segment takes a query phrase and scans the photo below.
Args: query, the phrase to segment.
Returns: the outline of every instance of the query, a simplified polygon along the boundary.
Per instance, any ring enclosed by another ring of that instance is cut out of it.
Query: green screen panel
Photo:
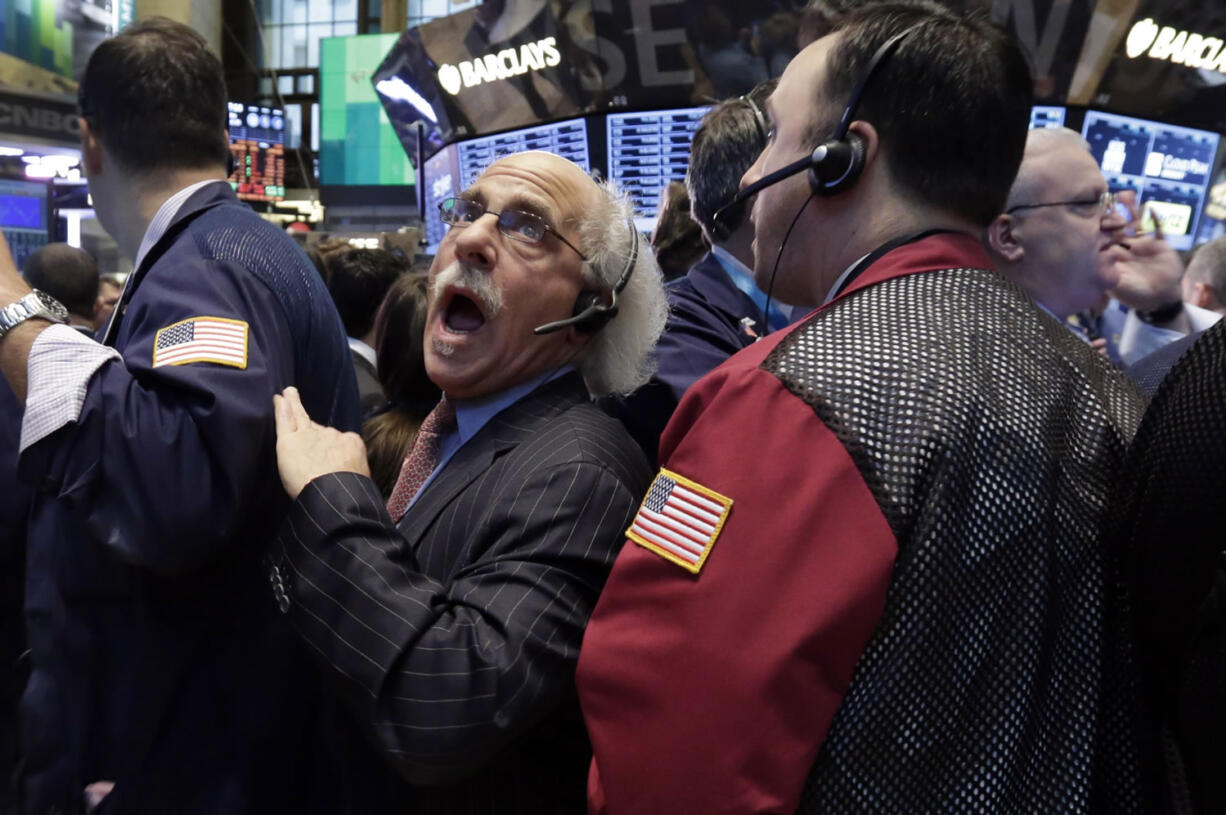
[[[398,33],[326,38],[320,41],[320,184],[325,185],[406,185],[414,183],[414,172],[408,157],[401,145],[371,84],[371,76],[395,41]]]
[[[67,78],[73,78],[74,23],[71,15],[63,13],[64,0],[0,0],[0,50],[11,55]]]

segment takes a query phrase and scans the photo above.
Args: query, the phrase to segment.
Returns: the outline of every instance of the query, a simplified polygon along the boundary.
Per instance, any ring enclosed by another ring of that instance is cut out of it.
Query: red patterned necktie
[[[387,509],[393,521],[399,520],[420,488],[438,464],[442,437],[456,427],[455,408],[449,401],[443,398],[425,418],[403,463],[396,483],[387,503]]]

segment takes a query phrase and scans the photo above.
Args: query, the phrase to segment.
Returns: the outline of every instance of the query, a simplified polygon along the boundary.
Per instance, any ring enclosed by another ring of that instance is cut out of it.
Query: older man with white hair
[[[1025,290],[1034,300],[1061,320],[1100,304],[1119,281],[1119,271],[1104,256],[1116,242],[1117,234],[1126,224],[1116,207],[1105,179],[1085,140],[1071,129],[1034,129],[1028,136],[1021,165],[1003,211],[986,229],[985,243],[998,269]]]
[[[1127,193],[1112,195],[1086,140],[1068,128],[1036,129],[1028,134],[1024,157],[1003,212],[987,228],[984,241],[997,268],[1024,289],[1038,303],[1061,320],[1108,305],[1100,331],[1113,359],[1129,364],[1184,335],[1210,326],[1219,316],[1193,302],[1187,287],[1182,301],[1179,282],[1184,269],[1176,251],[1164,240],[1159,222],[1151,234],[1135,235],[1123,213],[1131,208],[1134,221],[1138,215]]]
[[[574,671],[584,627],[650,477],[643,455],[620,425],[591,405],[590,396],[632,390],[648,377],[650,349],[663,328],[667,309],[658,269],[633,227],[625,199],[559,156],[531,151],[501,159],[458,197],[442,202],[442,219],[450,225],[431,271],[432,293],[425,338],[426,371],[446,396],[424,423],[387,506],[369,477],[360,438],[311,423],[292,388],[276,400],[278,459],[284,485],[295,502],[274,551],[271,579],[276,600],[348,700],[357,723],[409,784],[392,785],[389,802],[414,813],[497,811],[503,813],[582,812],[589,751],[574,693]]]

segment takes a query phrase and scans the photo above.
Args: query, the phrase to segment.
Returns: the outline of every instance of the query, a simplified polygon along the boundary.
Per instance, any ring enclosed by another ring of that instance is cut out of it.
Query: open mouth
[[[486,322],[486,318],[476,301],[465,293],[458,291],[453,291],[448,299],[443,316],[443,321],[447,330],[455,334],[470,334],[480,329]]]

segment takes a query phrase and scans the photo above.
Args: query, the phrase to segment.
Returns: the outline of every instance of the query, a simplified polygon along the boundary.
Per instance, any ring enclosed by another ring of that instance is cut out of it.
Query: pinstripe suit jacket
[[[373,783],[351,764],[349,786],[357,788],[344,810],[428,813],[583,813],[589,748],[574,693],[574,672],[584,627],[650,477],[643,455],[619,424],[591,405],[580,377],[574,373],[544,385],[498,415],[461,448],[396,526],[372,481],[344,472],[316,479],[300,494],[280,535],[272,576],[276,595],[301,635],[335,675],[353,719],[409,783]],[[374,788],[382,789],[378,805],[369,800]],[[366,763],[381,764],[366,750]]]

